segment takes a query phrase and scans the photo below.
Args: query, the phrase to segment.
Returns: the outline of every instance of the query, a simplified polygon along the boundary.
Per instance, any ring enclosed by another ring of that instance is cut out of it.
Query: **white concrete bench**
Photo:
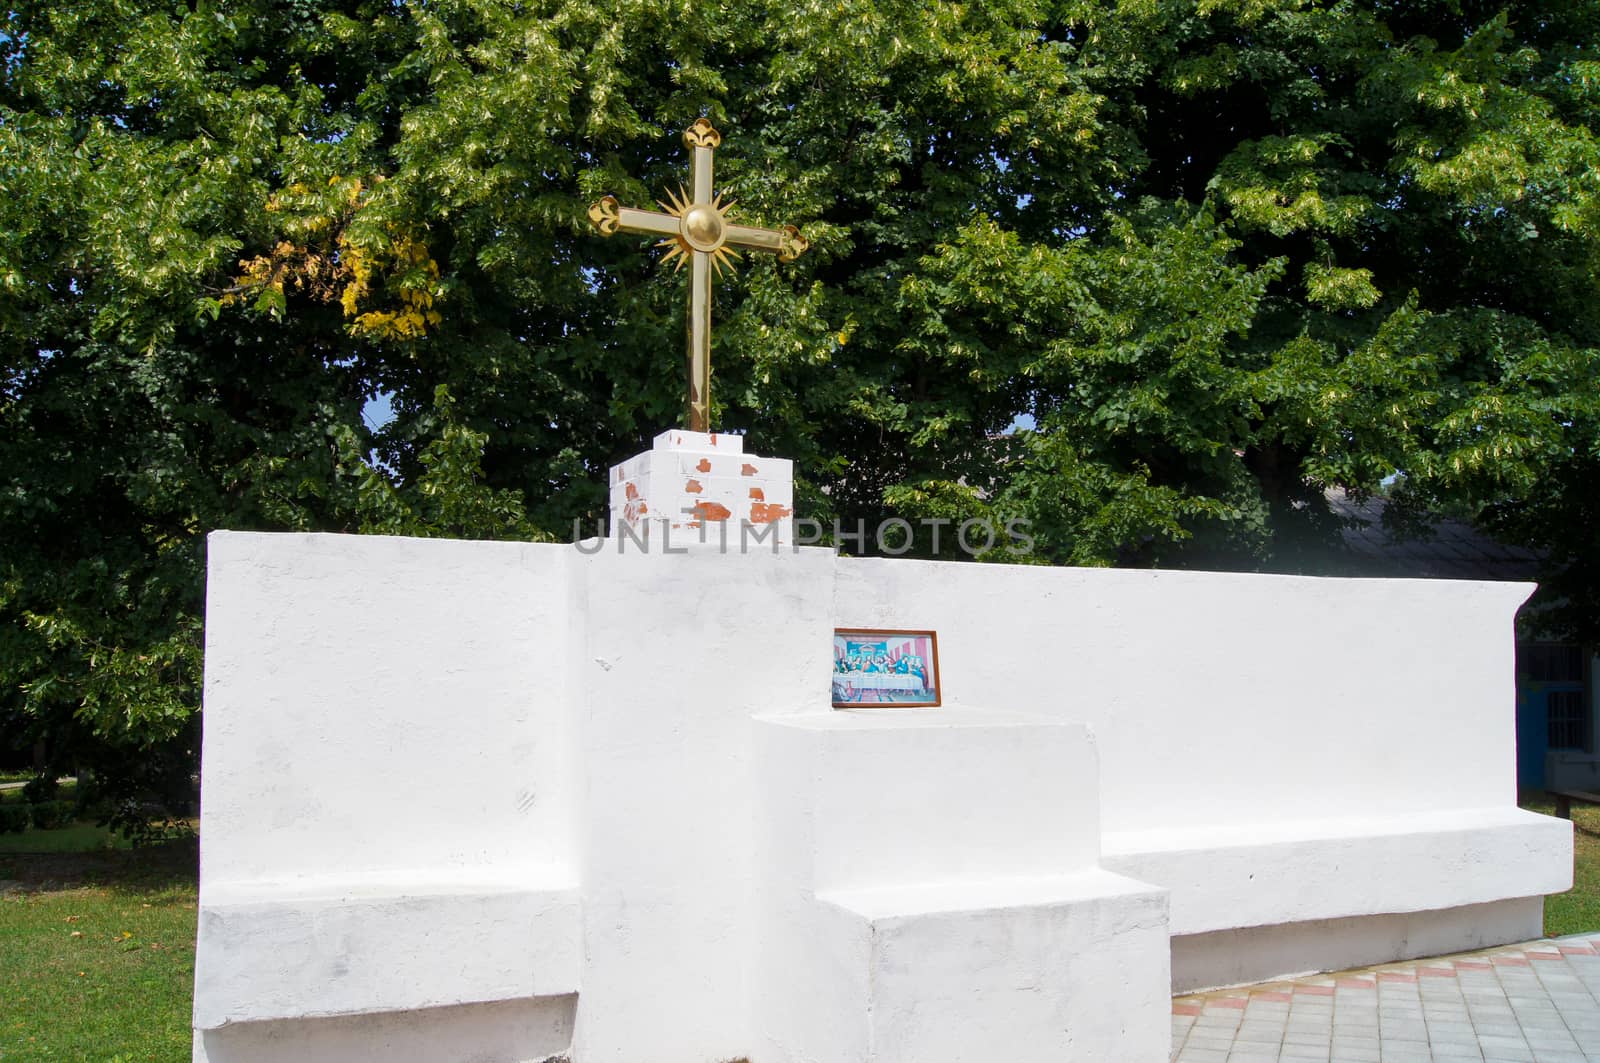
[[[1382,816],[1336,817],[1231,826],[1106,833],[1102,861],[1108,869],[1170,889],[1175,992],[1279,975],[1291,970],[1333,969],[1367,963],[1380,956],[1397,958],[1453,951],[1541,935],[1543,895],[1571,888],[1571,828],[1563,821],[1507,806]]]

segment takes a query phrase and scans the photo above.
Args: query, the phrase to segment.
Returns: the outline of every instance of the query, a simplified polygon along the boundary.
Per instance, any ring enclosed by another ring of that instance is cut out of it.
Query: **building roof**
[[[1466,522],[1447,518],[1430,523],[1431,536],[1396,541],[1382,524],[1387,500],[1376,496],[1359,501],[1346,496],[1342,490],[1332,490],[1326,496],[1332,512],[1346,523],[1342,535],[1355,575],[1512,581],[1535,581],[1541,558],[1535,551],[1500,543]]]

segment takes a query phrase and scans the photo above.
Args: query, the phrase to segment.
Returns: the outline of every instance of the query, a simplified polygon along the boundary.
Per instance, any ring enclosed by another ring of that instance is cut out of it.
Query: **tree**
[[[1038,388],[1042,431],[998,503],[1036,513],[1053,556],[1071,561],[1316,568],[1332,559],[1326,490],[1378,491],[1395,475],[1396,519],[1440,507],[1463,510],[1507,536],[1551,549],[1556,592],[1576,628],[1600,635],[1592,570],[1583,569],[1597,542],[1582,481],[1595,470],[1597,390],[1596,213],[1596,12],[1565,5],[1519,5],[1515,18],[1496,6],[1217,3],[1163,17],[1090,22],[1115,70],[1136,71],[1137,89],[1107,97],[1121,104],[1148,157],[1097,230],[1064,245],[1026,248],[1039,256],[1027,284],[970,272],[969,261],[1003,253],[1010,231],[978,219],[937,251],[933,305],[941,314],[982,308],[985,323],[1040,322],[1015,341]]]
[[[1584,5],[1220,0],[953,3],[846,0],[595,7],[570,1],[98,0],[51,6],[29,0],[0,14],[0,526],[0,715],[58,745],[189,743],[197,701],[204,533],[218,527],[560,536],[604,514],[603,472],[679,416],[682,280],[655,268],[646,239],[599,239],[583,212],[600,193],[644,203],[683,179],[679,130],[704,113],[725,133],[718,176],[753,222],[804,219],[813,250],[792,266],[751,260],[718,289],[714,420],[750,430],[751,449],[796,457],[802,513],[822,520],[1023,515],[1035,521],[1036,561],[1320,569],[1336,528],[1324,492],[1392,490],[1395,519],[1445,505],[1551,553],[1573,625],[1595,637],[1592,490],[1599,453],[1599,14]],[[395,420],[367,426],[363,403],[390,394]],[[1021,411],[1037,429],[1001,435]]]

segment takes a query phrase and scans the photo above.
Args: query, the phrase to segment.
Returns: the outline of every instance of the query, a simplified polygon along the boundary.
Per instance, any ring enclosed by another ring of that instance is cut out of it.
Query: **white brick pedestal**
[[[793,462],[743,453],[743,436],[671,430],[655,437],[652,448],[612,468],[609,480],[611,535],[631,534],[640,539],[652,532],[678,543],[703,540],[718,541],[734,546],[742,542],[764,545],[792,542],[793,490]]]

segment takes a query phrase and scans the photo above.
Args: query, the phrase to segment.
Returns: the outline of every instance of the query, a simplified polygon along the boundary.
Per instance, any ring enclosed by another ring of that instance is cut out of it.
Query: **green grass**
[[[77,822],[67,827],[48,830],[29,830],[19,834],[0,834],[0,855],[13,854],[74,853],[130,848],[128,843],[108,828],[84,822]]]
[[[190,1018],[196,921],[196,851],[193,842],[148,850],[105,847],[111,835],[102,828],[79,824],[59,830],[0,836],[0,892],[0,924],[0,1061],[182,1061],[190,1058]],[[1574,807],[1576,850],[1575,887],[1545,901],[1545,933],[1554,936],[1600,930],[1600,806]],[[1550,814],[1555,806],[1546,793],[1524,794],[1523,807]]]
[[[1574,886],[1568,892],[1547,897],[1545,903],[1545,934],[1554,937],[1600,930],[1600,806],[1575,803],[1572,809],[1574,828]],[[1542,791],[1522,794],[1521,806],[1527,809],[1549,815],[1554,815],[1554,800]]]
[[[0,855],[30,853],[74,853],[129,848],[128,843],[109,828],[98,826],[88,821],[80,821],[63,828],[47,830],[30,829],[20,834],[0,833]],[[55,799],[67,802],[73,801],[76,782],[67,782],[60,786]],[[20,791],[0,791],[0,804],[15,805],[23,803]]]
[[[0,853],[0,924],[0,1059],[7,1063],[27,1061],[181,1061],[190,1058],[190,1015],[197,913],[195,849],[192,843],[139,851],[123,849],[85,853]],[[21,840],[50,834],[57,840],[88,837],[79,826],[59,831],[25,833]]]

